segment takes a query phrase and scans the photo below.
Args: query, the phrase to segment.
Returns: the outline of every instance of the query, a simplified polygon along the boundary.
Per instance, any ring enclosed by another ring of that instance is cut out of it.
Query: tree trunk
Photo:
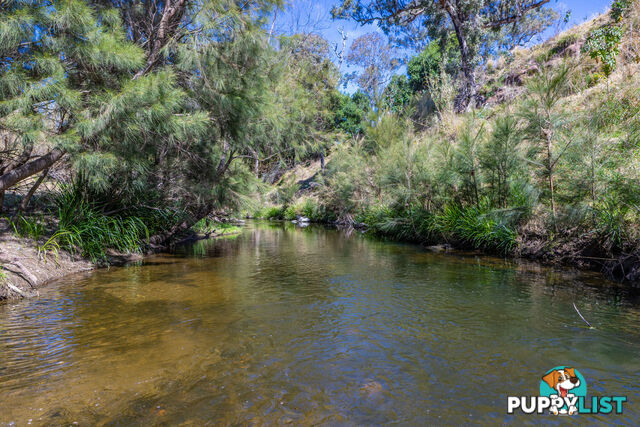
[[[220,178],[225,174],[231,163],[234,160],[235,150],[232,149],[230,143],[225,139],[223,142],[223,152],[218,165],[216,169],[216,178]]]
[[[66,151],[56,148],[47,154],[16,168],[0,177],[0,191],[4,191],[10,188],[19,182],[48,168],[49,168],[64,156],[65,152]]]
[[[475,169],[472,169],[471,174],[473,180],[474,190],[474,194],[476,202],[476,207],[479,207],[479,197],[478,186]]]
[[[554,164],[552,156],[552,131],[549,129],[545,130],[547,141],[547,159],[548,163],[547,167],[548,171],[548,181],[550,192],[551,203],[552,211],[552,217],[554,230],[557,234],[556,211],[554,189],[554,182],[553,178]]]
[[[259,156],[256,150],[250,148],[251,153],[252,153],[254,164],[254,174],[258,179],[259,177],[259,167],[260,163]]]
[[[174,36],[184,15],[187,5],[187,0],[167,0],[164,5],[162,16],[158,24],[152,31],[147,44],[147,59],[145,67],[137,72],[133,78],[136,79],[152,70],[161,60],[160,52],[166,45],[170,38]],[[152,11],[149,7],[148,12]]]
[[[30,200],[34,194],[48,174],[49,170],[50,169],[46,168],[31,188],[27,194],[22,200],[19,207],[19,212],[25,211],[29,204]]]
[[[463,81],[455,100],[455,108],[456,112],[462,112],[466,110],[472,105],[471,102],[476,93],[476,89],[475,72],[473,64],[473,56],[469,46],[463,25],[464,20],[458,13],[453,3],[449,0],[445,0],[442,5],[451,19],[456,35],[459,44],[459,48],[461,56],[461,69],[463,76]]]

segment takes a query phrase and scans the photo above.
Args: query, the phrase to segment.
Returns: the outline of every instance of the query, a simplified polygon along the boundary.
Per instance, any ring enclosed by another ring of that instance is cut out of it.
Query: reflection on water
[[[506,413],[506,395],[536,395],[541,374],[557,365],[574,365],[586,377],[591,394],[629,396],[623,416],[589,416],[588,420],[632,424],[640,417],[639,311],[637,296],[622,287],[605,283],[596,275],[561,274],[529,264],[516,264],[498,259],[432,254],[414,246],[386,243],[314,227],[299,230],[287,224],[250,224],[239,237],[199,242],[174,254],[154,256],[137,266],[98,271],[69,278],[42,291],[39,299],[0,305],[0,424],[114,424],[191,424],[304,423],[355,424],[496,423],[512,420]],[[596,329],[588,330],[572,308],[573,300]],[[519,417],[518,423],[538,423],[541,416]]]

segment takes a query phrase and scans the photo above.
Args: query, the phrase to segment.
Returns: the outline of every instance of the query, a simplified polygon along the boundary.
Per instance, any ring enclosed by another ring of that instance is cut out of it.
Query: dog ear
[[[549,387],[555,390],[555,386],[558,382],[559,377],[559,373],[557,370],[553,370],[541,378],[549,385]]]
[[[574,368],[569,368],[565,367],[564,370],[568,373],[570,377],[576,377]]]

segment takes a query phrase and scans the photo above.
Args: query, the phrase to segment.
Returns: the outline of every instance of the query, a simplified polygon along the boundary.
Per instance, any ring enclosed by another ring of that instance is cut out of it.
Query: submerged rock
[[[383,387],[380,383],[376,381],[370,380],[365,383],[361,388],[361,392],[369,397],[371,397],[375,396],[379,394],[383,391]]]

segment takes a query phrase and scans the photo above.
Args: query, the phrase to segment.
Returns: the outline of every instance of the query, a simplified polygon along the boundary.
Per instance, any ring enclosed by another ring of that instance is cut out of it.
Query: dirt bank
[[[18,237],[6,227],[0,233],[0,301],[38,296],[38,289],[52,281],[74,273],[95,269],[105,265],[118,266],[142,260],[144,256],[140,254],[126,254],[108,250],[108,262],[99,265],[63,250],[44,252],[37,248],[45,242],[36,242],[31,239]],[[165,251],[175,245],[184,244],[203,239],[213,238],[238,233],[237,230],[201,234],[193,233],[173,242],[168,246],[154,247],[148,254]]]
[[[96,266],[89,261],[77,257],[73,257],[65,251],[59,250],[57,254],[50,251],[45,255],[42,251],[38,252],[38,244],[30,239],[21,239],[10,233],[0,233],[0,264],[1,268],[0,287],[0,300],[37,296],[39,288],[51,281],[69,274],[92,269]]]

